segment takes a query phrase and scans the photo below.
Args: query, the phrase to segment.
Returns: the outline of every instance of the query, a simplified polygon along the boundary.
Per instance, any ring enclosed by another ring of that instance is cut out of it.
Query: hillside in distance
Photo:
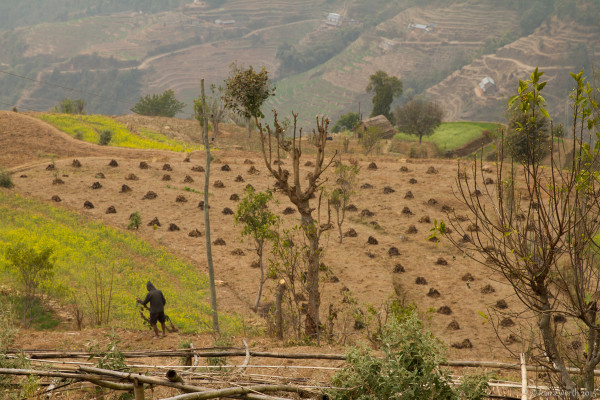
[[[540,8],[537,2],[508,1],[500,3],[487,0],[465,2],[453,1],[376,1],[367,5],[355,0],[347,2],[310,0],[301,2],[282,0],[268,1],[229,0],[216,2],[170,2],[142,9],[133,2],[99,10],[84,1],[56,22],[50,17],[41,24],[17,27],[0,33],[0,108],[9,109],[14,105],[21,109],[47,110],[65,97],[85,98],[91,113],[126,114],[141,95],[172,89],[189,105],[198,94],[200,78],[219,85],[227,76],[231,62],[267,68],[277,87],[277,93],[263,109],[268,116],[273,107],[286,117],[292,111],[299,113],[302,124],[309,125],[316,114],[325,114],[335,121],[340,114],[360,109],[364,116],[370,112],[371,96],[364,92],[370,75],[380,69],[403,80],[405,94],[396,105],[419,93],[441,103],[446,111],[446,120],[502,120],[508,95],[516,89],[511,82],[525,78],[536,66],[545,71],[548,80],[556,81],[548,99],[551,113],[561,118],[570,81],[568,72],[590,68],[600,60],[599,36],[600,4],[590,1],[552,0]],[[346,18],[346,24],[339,26],[326,25],[328,13],[337,13]],[[485,77],[494,79],[495,86],[484,94],[477,88]],[[85,5],[86,12],[75,12]],[[192,114],[189,106],[184,114]]]

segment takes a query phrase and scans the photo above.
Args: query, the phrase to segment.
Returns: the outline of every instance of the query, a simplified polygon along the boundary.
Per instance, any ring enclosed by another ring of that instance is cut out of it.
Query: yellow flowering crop
[[[149,280],[162,290],[167,300],[166,312],[180,329],[190,332],[210,329],[210,310],[207,277],[199,272],[196,267],[170,254],[164,249],[153,247],[132,233],[122,231],[88,219],[84,216],[31,199],[4,191],[0,191],[0,279],[11,284],[16,278],[1,266],[5,265],[4,252],[9,243],[24,242],[32,246],[53,246],[56,259],[55,276],[52,284],[57,293],[62,293],[62,301],[67,302],[72,295],[76,296],[81,304],[86,304],[86,290],[93,294],[94,266],[99,270],[105,282],[109,280],[114,269],[112,321],[122,327],[139,328],[143,326],[136,307],[136,296],[142,298],[146,295],[145,283]],[[236,331],[240,324],[236,316],[221,315],[223,330]]]
[[[112,138],[108,146],[113,146],[144,149],[157,149],[183,152],[203,149],[202,146],[189,144],[146,129],[140,129],[138,133],[133,133],[125,126],[109,117],[100,115],[45,114],[40,114],[36,116],[72,136],[85,141],[93,143],[98,143],[101,132],[109,129],[112,133]]]

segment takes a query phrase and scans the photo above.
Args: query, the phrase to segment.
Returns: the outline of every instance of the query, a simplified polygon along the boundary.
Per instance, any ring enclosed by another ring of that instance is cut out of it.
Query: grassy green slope
[[[5,191],[0,191],[0,267],[5,265],[4,252],[6,246],[12,243],[24,242],[33,246],[52,246],[55,250],[56,261],[55,278],[51,285],[54,292],[66,302],[74,295],[87,308],[86,290],[93,294],[94,268],[98,270],[105,281],[109,279],[114,268],[113,299],[112,317],[115,325],[130,328],[142,328],[142,323],[136,308],[135,298],[145,296],[145,283],[149,280],[162,290],[167,300],[167,312],[177,326],[185,331],[200,331],[209,329],[211,321],[207,277],[199,273],[197,268],[162,249],[153,247],[132,233],[120,231],[71,212]],[[235,331],[239,321],[232,316],[221,315],[223,331]],[[13,283],[16,277],[5,269],[0,268],[0,276],[4,282]]]
[[[485,122],[447,122],[440,125],[431,136],[423,138],[423,141],[434,143],[440,150],[453,150],[462,146],[470,141],[479,137],[483,130],[494,131],[498,124]],[[418,141],[418,137],[399,132],[394,138],[410,141]]]
[[[201,146],[188,144],[182,141],[176,140],[146,129],[140,129],[139,132],[133,133],[128,128],[109,117],[98,115],[43,114],[36,114],[37,117],[51,124],[72,136],[91,143],[98,143],[100,133],[105,130],[110,130],[113,134],[110,146],[146,149],[156,149],[176,151],[185,151],[198,150],[204,148]]]

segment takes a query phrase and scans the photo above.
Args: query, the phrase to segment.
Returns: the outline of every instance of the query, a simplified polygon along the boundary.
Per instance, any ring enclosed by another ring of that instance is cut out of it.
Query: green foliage
[[[497,124],[481,122],[443,122],[434,132],[431,136],[424,137],[422,141],[434,143],[438,149],[443,151],[456,149],[473,140],[481,136],[484,131],[493,131],[497,128]],[[415,141],[419,139],[402,131],[394,136],[394,139],[405,141]]]
[[[256,252],[259,257],[260,278],[258,291],[254,309],[258,310],[262,294],[263,285],[265,280],[263,262],[263,250],[265,241],[274,239],[277,234],[275,230],[279,224],[280,218],[271,212],[268,208],[268,203],[274,198],[270,191],[256,193],[252,187],[246,189],[244,197],[241,200],[234,216],[234,220],[236,224],[242,224],[241,236],[249,236],[254,239]]]
[[[506,139],[509,151],[514,158],[520,162],[528,162],[532,164],[540,161],[549,154],[550,148],[550,123],[549,119],[541,115],[532,120],[530,114],[524,114],[519,112],[513,113],[510,118],[508,135]]]
[[[103,130],[100,135],[98,143],[101,145],[108,145],[112,139],[112,135],[113,135],[112,131],[108,130]]]
[[[350,112],[340,116],[340,117],[331,130],[332,133],[337,133],[344,130],[352,130],[359,122],[360,118],[357,112]]]
[[[15,323],[16,315],[14,308],[11,302],[7,301],[3,301],[3,307],[0,308],[0,326],[2,326],[2,329],[0,329],[0,357],[11,347],[17,334],[19,330]]]
[[[141,217],[141,215],[137,211],[133,213],[132,213],[129,218],[129,222],[128,229],[133,230],[138,230],[142,222]]]
[[[416,99],[410,101],[395,111],[395,116],[398,127],[402,132],[417,136],[419,137],[419,143],[421,143],[423,136],[430,136],[441,124],[444,113],[443,109],[439,104],[431,102]]]
[[[54,274],[55,259],[53,257],[54,248],[43,243],[39,243],[36,247],[23,242],[18,243],[9,245],[5,250],[6,268],[17,276],[19,281],[23,287],[25,300],[23,307],[23,325],[28,326],[33,318],[33,305],[37,291],[42,286],[48,286]]]
[[[14,185],[12,181],[12,178],[9,172],[5,170],[0,168],[0,187],[4,187],[5,188],[10,189],[14,187]]]
[[[483,374],[469,375],[464,376],[460,385],[457,389],[460,394],[460,398],[463,400],[482,400],[488,398],[487,393],[490,387],[488,383],[490,379],[494,379],[496,377],[492,374],[487,373],[481,373]]]
[[[365,90],[368,92],[376,92],[372,100],[373,104],[373,109],[370,115],[372,117],[380,115],[384,115],[387,119],[393,123],[393,118],[390,112],[391,105],[394,99],[402,94],[403,90],[403,86],[401,81],[397,77],[389,76],[383,71],[379,70],[370,76],[369,83]]]
[[[275,95],[275,87],[271,85],[266,68],[264,67],[257,73],[251,65],[246,69],[234,63],[230,67],[230,72],[229,76],[225,81],[225,91],[224,96],[225,106],[229,109],[248,119],[253,118],[264,118],[261,108],[264,102],[271,96]]]
[[[333,386],[344,389],[330,391],[332,399],[338,400],[419,399],[458,399],[458,395],[451,385],[451,378],[448,371],[442,369],[440,364],[445,361],[443,345],[424,325],[413,309],[401,309],[392,314],[380,333],[383,357],[377,357],[370,350],[354,348],[347,353],[347,366],[336,373],[332,380]]]
[[[361,146],[365,149],[365,154],[367,155],[378,146],[383,136],[383,132],[378,126],[372,126],[361,132],[358,141]]]
[[[88,360],[96,359],[95,367],[103,369],[106,369],[118,371],[128,371],[127,363],[126,365],[124,356],[119,348],[120,340],[114,331],[104,336],[110,339],[105,348],[102,348],[96,343],[91,344],[88,349],[90,353]]]
[[[137,114],[149,116],[154,116],[173,117],[185,108],[185,103],[177,101],[174,91],[169,89],[161,94],[157,94],[147,95],[139,100],[131,110],[133,112]]]
[[[0,378],[0,398],[15,400],[26,398],[34,398],[39,385],[38,378],[33,376],[23,376],[1,375]],[[23,369],[29,369],[31,365],[30,361],[26,359],[24,353],[16,357],[8,357],[2,352],[0,352],[0,368]]]
[[[262,192],[257,192],[252,188],[248,188],[239,203],[234,218],[235,224],[242,224],[241,236],[250,236],[258,243],[262,244],[266,240],[273,238],[276,232],[272,229],[277,227],[279,223],[279,217],[272,213],[268,208],[268,203],[273,199],[273,195],[270,191]]]
[[[59,103],[54,107],[54,112],[68,114],[86,114],[86,103],[84,99],[80,99],[72,100],[68,97]]]
[[[4,304],[11,303],[15,314],[18,315],[23,315],[26,306],[30,307],[28,312],[31,317],[29,321],[29,328],[37,330],[51,330],[56,328],[60,322],[55,314],[43,304],[40,298],[36,297],[29,304],[24,296],[16,295],[8,295],[6,296],[0,295],[0,301]],[[53,288],[47,288],[49,293]]]
[[[531,75],[530,80],[524,81],[519,80],[518,94],[509,99],[509,112],[511,116],[509,123],[509,132],[507,143],[512,156],[520,162],[525,164],[532,165],[539,163],[549,152],[550,125],[550,117],[544,108],[545,100],[540,94],[547,82],[539,82],[544,72],[538,72],[538,67]]]

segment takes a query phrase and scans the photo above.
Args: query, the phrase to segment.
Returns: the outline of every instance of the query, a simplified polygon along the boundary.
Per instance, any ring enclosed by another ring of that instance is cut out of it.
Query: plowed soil
[[[506,299],[509,307],[517,309],[517,302],[508,286],[497,282],[488,269],[468,259],[446,241],[436,244],[427,240],[432,223],[418,223],[426,215],[432,220],[448,219],[442,208],[455,208],[459,214],[466,212],[453,193],[457,170],[457,162],[446,160],[410,160],[352,155],[358,158],[361,169],[359,186],[369,182],[373,189],[359,189],[351,201],[359,211],[347,213],[343,231],[353,228],[357,233],[356,237],[346,237],[340,245],[336,228],[323,236],[324,260],[338,279],[324,284],[321,308],[325,314],[331,302],[340,312],[335,328],[341,331],[343,323],[342,289],[348,289],[359,303],[379,306],[392,296],[405,296],[408,301],[416,303],[421,312],[430,311],[428,321],[434,332],[449,346],[469,338],[474,347],[470,349],[450,349],[450,359],[502,359],[507,355],[490,324],[484,324],[479,312],[485,312],[500,299]],[[206,272],[205,239],[187,236],[194,228],[204,233],[203,213],[198,207],[204,182],[204,173],[191,171],[193,166],[206,164],[202,154],[194,153],[191,162],[185,162],[183,153],[129,150],[105,147],[83,143],[31,117],[4,111],[0,116],[0,165],[19,172],[14,174],[15,191],[49,202],[53,195],[61,196],[62,202],[58,205],[125,230],[130,213],[137,211],[142,215],[142,225],[138,234],[149,241],[164,246],[198,266],[201,271]],[[222,238],[227,245],[213,247],[220,310],[240,312],[251,324],[261,320],[251,311],[260,271],[250,266],[257,258],[251,241],[240,242],[240,227],[233,224],[233,216],[221,213],[225,206],[235,210],[237,202],[229,199],[233,193],[242,195],[246,185],[251,184],[258,190],[273,189],[274,179],[268,175],[261,156],[257,153],[223,150],[215,152],[218,162],[212,165],[210,194],[212,239]],[[52,185],[54,172],[45,170],[48,152],[53,154],[65,185]],[[276,191],[277,204],[271,205],[272,211],[280,213],[287,207],[294,207],[285,196]],[[286,227],[299,224],[299,214],[281,215]],[[350,339],[359,338],[363,333],[353,330],[353,320],[348,320],[345,329]],[[263,302],[272,301],[274,284],[268,280]],[[164,163],[172,167],[170,182],[162,181]],[[91,189],[99,171],[105,175],[100,189]],[[252,160],[259,174],[248,174],[249,165],[243,162],[247,159]],[[146,224],[157,216],[162,224],[157,230]],[[37,345],[22,336],[17,344],[27,347]],[[496,292],[481,294],[481,288],[491,284]],[[154,200],[142,200],[149,190],[158,195]],[[371,217],[360,217],[361,210],[368,209],[375,214]],[[470,272],[475,280],[467,283],[460,278]],[[459,330],[446,329],[453,320],[460,324]],[[90,210],[83,208],[84,201],[91,201],[96,207]],[[175,223],[182,230],[169,233],[168,226]],[[108,206],[116,206],[116,214],[104,214]],[[416,285],[416,277],[425,277],[427,285]],[[450,315],[435,312],[442,307],[450,307]],[[314,159],[314,155],[304,154],[301,164]],[[212,187],[216,179],[224,182],[225,188]],[[440,297],[428,297],[431,288],[439,291]],[[119,193],[125,183],[133,189],[128,193]],[[125,180],[131,172],[139,177],[138,181]],[[184,195],[188,201],[184,203],[175,202],[178,195]],[[83,165],[78,169],[71,165],[74,157]],[[366,243],[371,235],[378,241],[377,246]],[[417,234],[406,233],[411,224],[417,228]],[[194,183],[183,183],[186,174],[194,178]],[[448,265],[435,264],[441,256],[448,261]],[[146,161],[151,168],[139,169],[140,161]],[[508,328],[500,328],[500,336],[509,336]],[[404,194],[410,190],[415,198],[404,200]],[[119,167],[107,166],[111,159],[117,160]],[[232,171],[221,171],[221,164],[228,164]],[[426,174],[429,167],[434,167],[439,174]],[[231,255],[235,249],[242,249],[245,255]],[[373,160],[378,167],[375,171],[367,168]],[[311,167],[303,167],[302,178],[310,171]],[[384,187],[392,188],[394,193],[384,194]],[[283,168],[290,168],[290,160],[284,160]],[[234,182],[239,174],[246,182]],[[401,213],[406,206],[413,214]],[[400,172],[401,167],[408,167],[409,172]],[[19,177],[25,171],[27,178]],[[413,177],[418,183],[409,183]]]

